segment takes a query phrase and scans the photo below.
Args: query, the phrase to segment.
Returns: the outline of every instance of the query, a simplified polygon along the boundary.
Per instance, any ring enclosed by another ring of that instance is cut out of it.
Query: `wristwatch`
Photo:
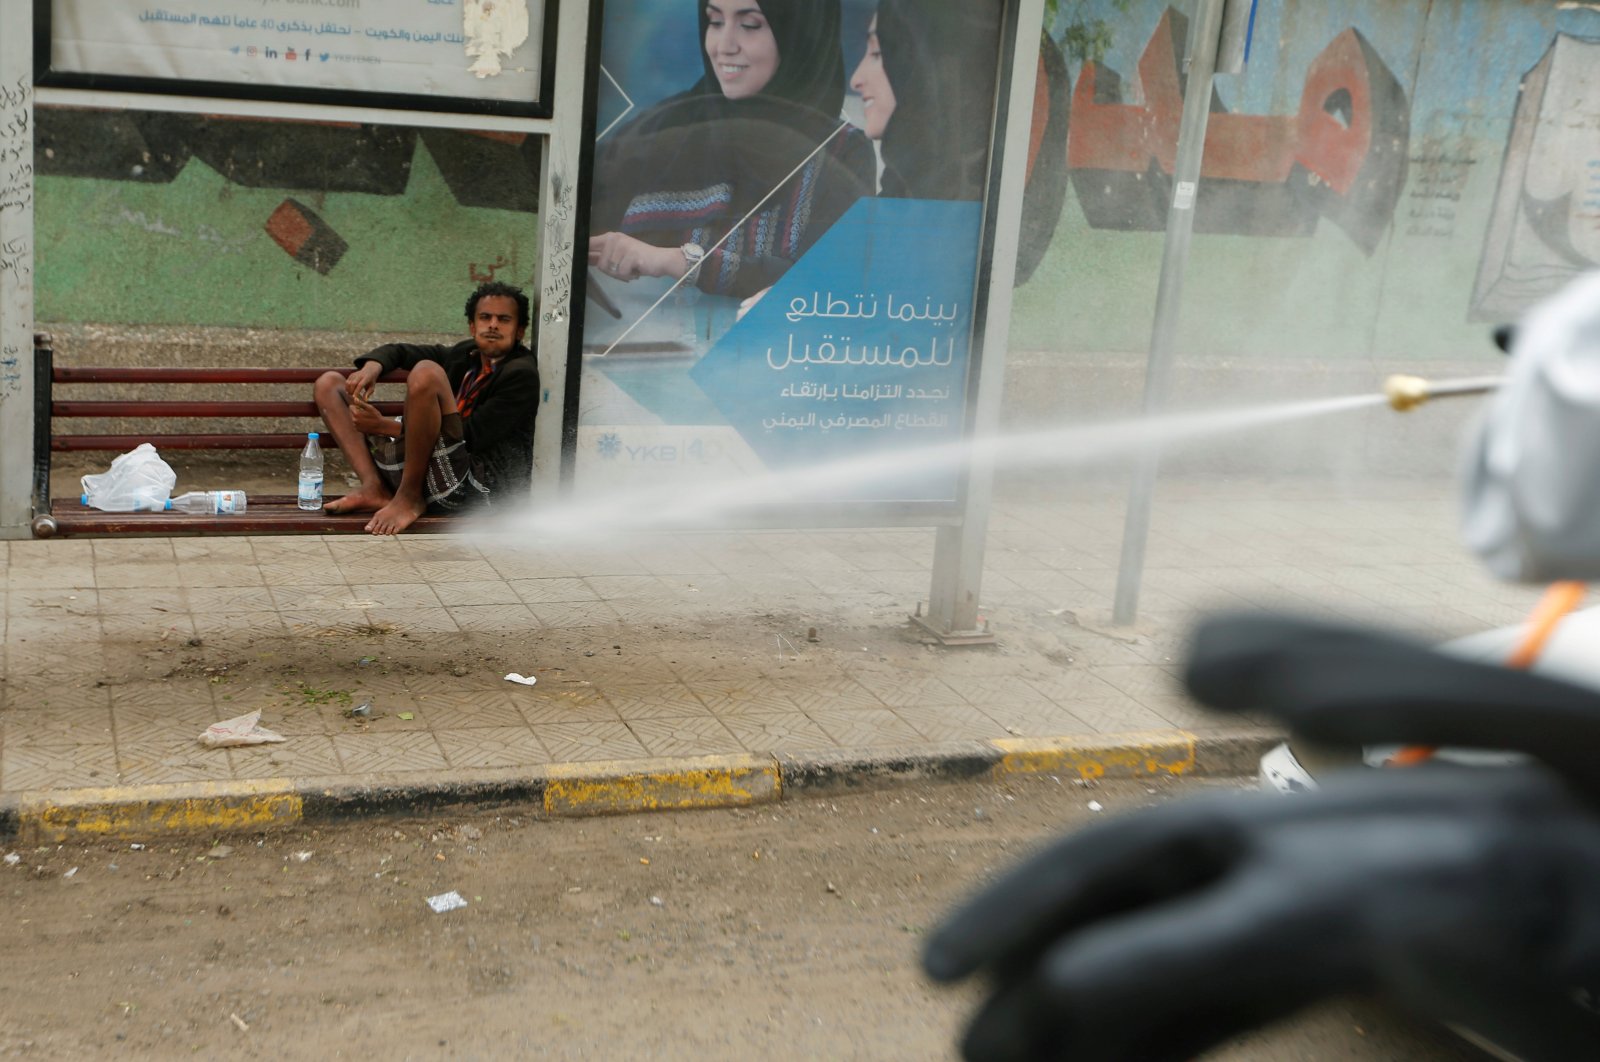
[[[686,275],[694,274],[705,257],[707,252],[698,244],[693,242],[684,243],[680,248],[688,267]]]

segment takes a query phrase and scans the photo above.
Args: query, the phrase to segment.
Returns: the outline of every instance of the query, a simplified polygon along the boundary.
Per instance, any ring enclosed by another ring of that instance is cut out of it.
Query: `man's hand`
[[[400,433],[400,426],[395,420],[385,417],[367,398],[351,396],[350,401],[350,409],[354,426],[364,434],[397,437]]]
[[[688,270],[688,262],[678,247],[661,248],[646,243],[634,237],[618,232],[611,232],[590,237],[588,248],[588,264],[619,280],[630,281],[641,276],[669,276],[675,278],[684,276]]]
[[[356,370],[346,378],[345,390],[353,405],[356,399],[369,400],[375,390],[377,382],[382,373],[382,366],[377,361],[364,361]]]
[[[940,982],[987,972],[993,990],[972,1022],[962,1049],[975,1060],[1071,1059],[1075,1062],[1187,1059],[1230,1037],[1330,995],[1375,990],[1433,1016],[1470,1027],[1530,1060],[1600,1057],[1600,1020],[1571,1003],[1576,985],[1600,983],[1600,822],[1553,776],[1534,768],[1473,769],[1434,767],[1347,775],[1308,795],[1225,794],[1187,800],[1099,824],[1052,846],[964,906],[932,936],[924,955],[925,969]]]

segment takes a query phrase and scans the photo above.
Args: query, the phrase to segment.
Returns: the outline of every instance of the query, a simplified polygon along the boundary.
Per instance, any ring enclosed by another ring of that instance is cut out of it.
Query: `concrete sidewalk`
[[[431,794],[482,786],[514,796],[519,780],[594,775],[626,779],[631,764],[692,766],[707,757],[856,765],[1048,738],[1089,750],[1143,743],[1162,748],[1252,747],[1272,736],[1259,720],[1218,719],[1192,706],[1174,679],[1188,622],[1207,608],[1280,608],[1386,624],[1439,640],[1523,619],[1539,591],[1495,584],[1455,542],[1448,484],[1164,482],[1158,493],[1138,627],[1105,634],[1120,545],[1124,487],[1115,481],[1044,492],[1015,485],[1001,492],[992,517],[982,608],[1000,639],[995,648],[930,647],[904,618],[928,592],[931,531],[831,531],[640,535],[594,547],[514,548],[502,541],[435,537],[86,540],[0,543],[0,629],[6,645],[0,701],[0,808],[23,809],[285,792]],[[256,709],[287,743],[213,751],[195,741],[209,723]],[[505,681],[508,671],[538,677],[532,688]]]

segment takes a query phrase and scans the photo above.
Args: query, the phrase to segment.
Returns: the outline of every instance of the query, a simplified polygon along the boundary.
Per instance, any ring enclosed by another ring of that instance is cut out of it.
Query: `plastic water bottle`
[[[323,505],[324,460],[317,433],[311,432],[300,457],[298,485],[298,506],[300,510],[320,511]]]
[[[127,512],[152,511],[161,511],[166,508],[170,508],[169,499],[157,496],[154,491],[135,491],[131,493],[119,493],[112,496],[99,498],[93,506],[104,511]],[[80,503],[87,508],[91,506],[90,494],[85,493],[80,496]]]
[[[191,491],[170,499],[164,505],[165,510],[202,515],[226,515],[241,514],[246,511],[247,503],[245,492],[238,490],[217,490],[213,491]]]

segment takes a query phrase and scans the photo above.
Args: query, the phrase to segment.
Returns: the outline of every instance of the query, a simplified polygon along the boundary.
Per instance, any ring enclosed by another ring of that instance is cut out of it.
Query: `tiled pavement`
[[[914,746],[962,739],[1238,727],[1190,705],[1174,681],[1186,625],[1212,607],[1274,607],[1389,624],[1438,640],[1522,619],[1538,591],[1493,583],[1454,542],[1449,485],[1214,482],[1163,483],[1156,502],[1139,626],[1116,637],[1105,634],[1122,532],[1122,485],[1003,489],[992,516],[983,599],[998,647],[948,650],[925,645],[904,617],[927,592],[931,531],[830,531],[639,535],[599,545],[516,548],[504,539],[232,538],[0,542],[0,630],[5,642],[0,701],[0,792],[266,777],[403,780],[405,773],[746,751],[761,753]],[[286,744],[208,751],[195,738],[209,723],[256,708]],[[504,681],[508,670],[537,675],[533,688]],[[345,714],[361,701],[373,706],[366,719]]]

